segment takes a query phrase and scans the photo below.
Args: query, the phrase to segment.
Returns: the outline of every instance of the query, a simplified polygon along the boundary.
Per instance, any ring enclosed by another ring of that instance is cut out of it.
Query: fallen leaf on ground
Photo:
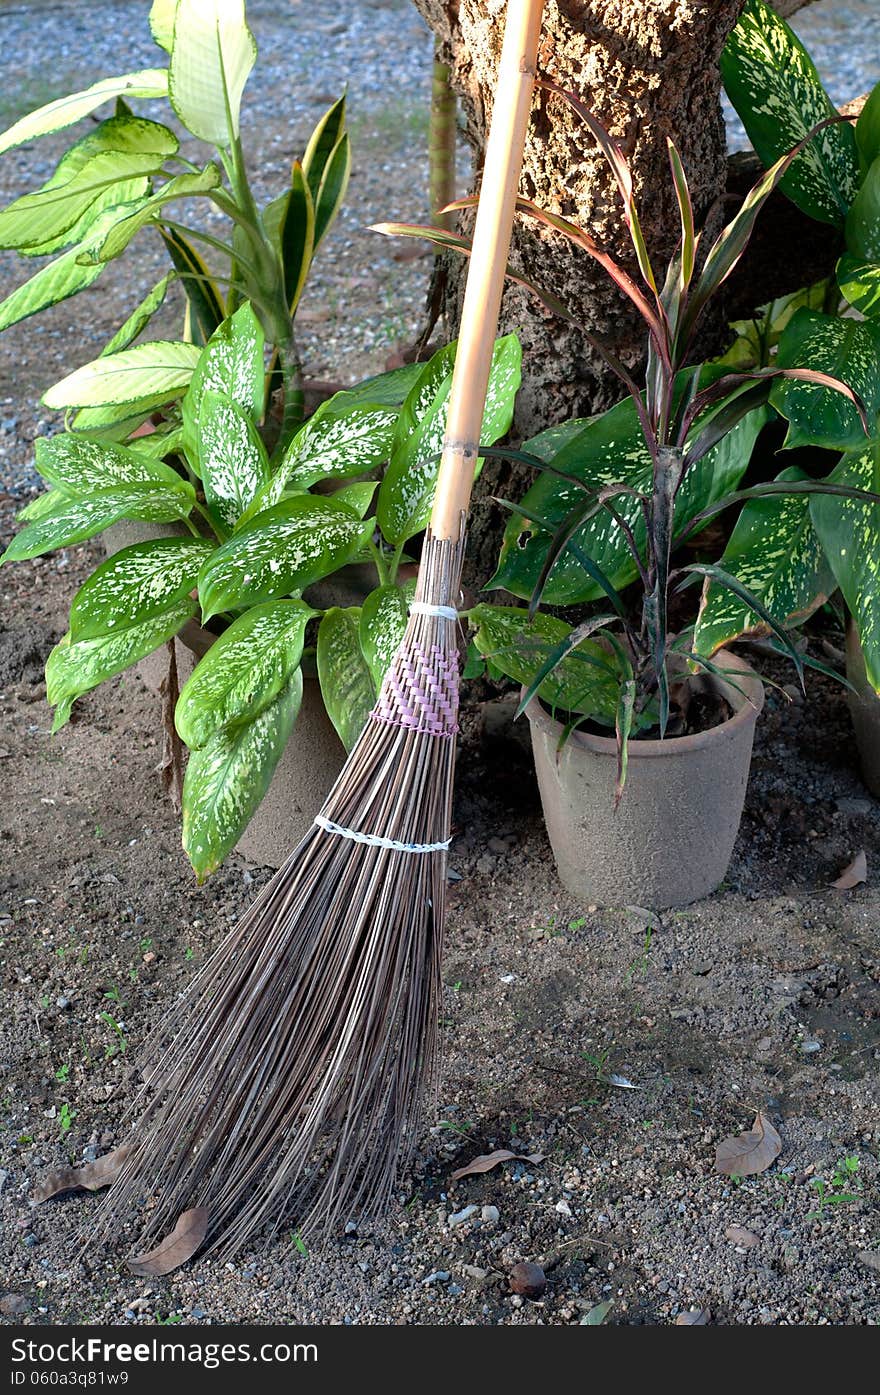
[[[523,1155],[502,1149],[487,1155],[479,1155],[468,1164],[452,1173],[450,1180],[454,1181],[466,1176],[488,1172],[498,1165],[503,1162],[516,1160],[537,1164],[545,1160],[546,1155],[538,1153],[530,1155]]]
[[[36,1205],[60,1195],[82,1191],[96,1191],[109,1186],[116,1180],[129,1152],[129,1145],[124,1145],[92,1162],[74,1167],[64,1167],[48,1175],[43,1183],[35,1190],[33,1198]]]
[[[143,1276],[161,1276],[171,1272],[192,1257],[204,1242],[209,1220],[209,1210],[205,1207],[196,1207],[182,1213],[172,1233],[150,1252],[129,1260],[127,1266],[132,1273]]]
[[[743,1247],[751,1248],[760,1243],[759,1237],[749,1230],[741,1226],[731,1225],[725,1231],[725,1237],[732,1242]]]
[[[834,889],[847,890],[867,881],[867,862],[865,850],[860,850],[842,872],[838,878],[830,884]]]
[[[779,1155],[782,1149],[780,1136],[769,1120],[759,1112],[756,1116],[751,1130],[722,1140],[716,1147],[716,1169],[725,1174],[745,1177],[765,1171]]]
[[[606,1300],[596,1305],[584,1314],[580,1320],[580,1325],[602,1325],[609,1312],[613,1306],[613,1300]]]
[[[708,1309],[702,1308],[679,1313],[675,1320],[675,1325],[708,1325],[710,1320],[711,1315]]]

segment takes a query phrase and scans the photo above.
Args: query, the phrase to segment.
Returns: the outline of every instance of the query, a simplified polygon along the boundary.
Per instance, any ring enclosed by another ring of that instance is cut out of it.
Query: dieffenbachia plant
[[[112,101],[116,108],[70,146],[45,184],[0,211],[0,248],[14,249],[26,258],[56,255],[0,303],[0,331],[89,287],[143,229],[151,229],[163,239],[172,267],[123,323],[99,357],[48,389],[43,402],[68,414],[69,428],[123,440],[154,412],[172,415],[190,380],[200,347],[244,299],[254,306],[275,359],[267,393],[283,389],[280,434],[285,441],[302,419],[301,373],[294,331],[295,314],[314,255],[335,217],[347,187],[350,164],[344,97],[329,109],[312,134],[302,159],[294,162],[286,189],[260,209],[250,187],[240,127],[241,96],[256,59],[256,44],[246,22],[244,0],[155,0],[150,12],[151,33],[168,58],[167,65],[107,79],[25,115],[0,136],[0,153],[81,122]],[[199,167],[181,153],[179,138],[166,124],[135,114],[128,103],[141,99],[167,99],[175,116],[189,134],[214,148],[214,156]],[[186,295],[183,341],[136,343],[176,279]],[[198,223],[179,222],[180,209],[195,201],[227,216],[229,230],[224,239]],[[195,245],[206,247],[210,269]]]
[[[646,388],[642,393],[624,365],[593,334],[586,335],[626,387],[629,397],[600,417],[553,426],[519,452],[501,451],[540,468],[540,479],[513,511],[494,584],[532,601],[528,610],[480,605],[472,612],[476,648],[492,666],[526,686],[522,706],[536,693],[574,726],[589,719],[617,730],[619,756],[618,789],[623,790],[629,736],[655,726],[662,738],[669,729],[673,687],[695,669],[717,675],[718,666],[689,633],[673,634],[668,617],[671,592],[707,578],[755,610],[779,639],[801,673],[803,661],[783,628],[748,589],[724,568],[699,561],[673,566],[674,549],[722,509],[749,499],[793,495],[815,488],[864,499],[864,493],[845,485],[787,481],[737,490],[774,392],[803,388],[834,401],[842,433],[864,437],[869,419],[859,391],[822,365],[808,366],[779,357],[774,364],[737,373],[724,366],[686,367],[701,314],[745,252],[758,212],[815,132],[771,165],[703,256],[685,174],[676,147],[669,141],[670,170],[681,219],[681,240],[663,278],[657,278],[641,230],[630,169],[618,145],[577,97],[546,82],[544,88],[568,101],[598,143],[617,184],[637,271],[632,275],[575,223],[520,198],[522,214],[565,237],[602,265],[644,320],[648,337]],[[536,610],[541,601],[558,605],[597,601],[603,609],[577,625]],[[391,225],[383,231],[407,232],[468,252],[466,239],[446,231]],[[635,599],[620,592],[635,581]]]
[[[806,50],[787,24],[761,0],[749,0],[721,58],[726,89],[762,162],[769,164],[820,120],[833,120],[808,142],[779,185],[804,214],[838,228],[844,247],[829,280],[762,308],[753,320],[736,324],[737,339],[723,361],[748,369],[802,364],[840,375],[857,390],[864,402],[870,430],[868,440],[850,406],[823,389],[787,380],[775,385],[769,403],[789,423],[783,448],[808,446],[834,452],[835,462],[824,483],[876,493],[880,490],[880,447],[877,425],[880,402],[880,84],[871,92],[856,122],[841,122]],[[880,553],[880,501],[825,492],[761,498],[746,504],[720,564],[743,583],[779,623],[791,624],[809,615],[838,587],[859,628],[870,682],[880,691],[880,588],[875,561]],[[708,585],[697,625],[697,643],[706,654],[744,633],[767,632],[763,618],[739,598]],[[806,477],[790,466],[779,477],[779,482],[805,482]]]
[[[328,713],[347,749],[356,741],[405,627],[411,585],[401,567],[407,544],[425,529],[433,497],[455,353],[452,343],[428,361],[373,378],[326,401],[298,430],[273,463],[264,446],[260,422],[265,400],[264,337],[260,321],[247,303],[220,325],[198,357],[181,405],[181,423],[132,440],[127,445],[66,433],[37,441],[35,466],[49,487],[21,512],[24,527],[12,541],[1,561],[23,560],[84,541],[120,519],[177,525],[174,533],[125,547],[100,565],[72,599],[69,632],[50,654],[46,668],[48,702],[56,707],[53,732],[66,722],[76,699],[171,639],[196,616],[219,635],[179,694],[176,711],[177,731],[190,752],[183,790],[183,844],[201,881],[237,842],[265,792],[300,710],[304,645],[314,643],[318,677]],[[520,377],[521,349],[514,335],[496,342],[482,435],[489,444],[508,432]],[[315,585],[353,561],[374,565],[376,584],[359,607],[325,606]]]

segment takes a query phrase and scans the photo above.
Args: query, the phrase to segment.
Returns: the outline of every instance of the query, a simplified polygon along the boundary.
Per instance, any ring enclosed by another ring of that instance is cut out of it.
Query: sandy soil
[[[663,1324],[692,1307],[707,1307],[715,1323],[866,1323],[880,1319],[880,1231],[877,1224],[878,909],[873,873],[880,850],[880,810],[859,785],[841,692],[813,676],[805,706],[770,695],[759,735],[743,828],[726,886],[707,902],[653,919],[637,908],[596,909],[568,899],[554,875],[528,758],[503,722],[492,740],[478,740],[485,713],[477,692],[470,693],[460,767],[445,978],[446,1065],[439,1111],[388,1220],[301,1256],[284,1238],[248,1253],[234,1267],[204,1260],[165,1280],[135,1280],[124,1270],[125,1247],[77,1256],[78,1237],[97,1204],[93,1197],[31,1206],[32,1185],[48,1168],[103,1152],[118,1141],[133,1059],[151,1024],[246,905],[263,876],[234,857],[204,890],[197,890],[179,846],[176,819],[159,792],[158,705],[134,676],[114,680],[80,703],[75,720],[51,741],[41,673],[44,654],[63,629],[66,600],[95,558],[87,547],[5,571],[0,655],[3,885],[0,901],[4,986],[2,1127],[3,1311],[34,1323],[200,1321],[351,1323],[577,1323],[594,1304],[614,1299],[607,1322]],[[716,1141],[749,1126],[755,1109],[763,1109],[781,1133],[783,1151],[770,1171],[736,1185],[713,1169]],[[859,1157],[857,1199],[816,1212],[815,1178],[829,1179],[844,1154]],[[451,1184],[450,1172],[474,1156],[500,1147],[547,1156]],[[508,1272],[522,1258],[541,1263],[549,1280],[537,1303],[510,1293]],[[860,847],[867,851],[870,883],[846,894],[827,883]],[[606,1083],[614,1072],[635,1084],[633,1091]]]

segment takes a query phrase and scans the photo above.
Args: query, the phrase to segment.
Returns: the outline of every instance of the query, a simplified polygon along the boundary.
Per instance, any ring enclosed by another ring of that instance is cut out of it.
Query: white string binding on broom
[[[324,830],[363,844],[385,848],[395,851],[423,854],[448,850],[452,840],[427,844],[412,844],[373,834],[364,833],[346,828],[319,814],[315,818],[314,823]]]
[[[425,602],[415,601],[410,604],[409,610],[411,614],[416,614],[436,616],[454,621],[458,619],[458,613],[456,609],[448,606],[431,604]]]

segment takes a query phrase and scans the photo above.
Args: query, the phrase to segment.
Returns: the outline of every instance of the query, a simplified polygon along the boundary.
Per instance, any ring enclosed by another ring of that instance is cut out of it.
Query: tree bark
[[[679,222],[668,165],[666,137],[676,140],[689,180],[698,222],[718,226],[726,173],[725,133],[720,104],[719,54],[744,0],[547,0],[538,73],[577,93],[616,138],[630,162],[643,229],[655,266],[662,271],[679,238]],[[637,276],[616,190],[601,154],[584,126],[563,100],[539,90],[525,153],[521,190],[540,205],[580,223],[606,249]],[[602,410],[620,397],[620,387],[580,332],[546,312],[528,292],[509,286],[502,305],[501,332],[517,331],[524,347],[524,379],[517,403],[515,433],[525,439],[552,423]],[[602,337],[634,372],[642,371],[646,335],[638,317],[598,266],[560,237],[522,219],[514,233],[511,263],[563,300],[585,329]],[[503,0],[414,0],[433,32],[462,100],[466,135],[479,173],[491,110],[506,6]],[[478,508],[472,527],[472,557],[476,546],[476,573],[488,574],[497,555],[497,514]],[[448,333],[455,334],[463,278],[461,264],[452,263],[445,309]],[[515,470],[490,467],[478,495],[522,488]]]

